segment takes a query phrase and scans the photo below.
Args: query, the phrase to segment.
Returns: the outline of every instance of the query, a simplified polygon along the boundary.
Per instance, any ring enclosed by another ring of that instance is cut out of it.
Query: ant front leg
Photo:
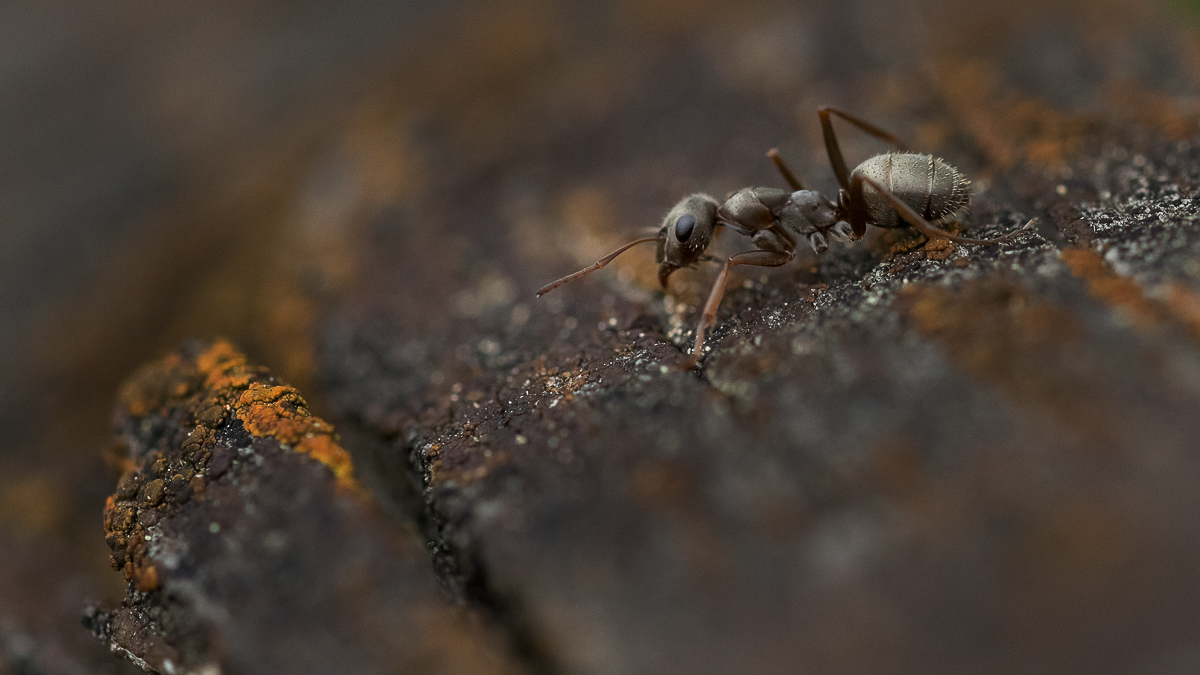
[[[784,265],[793,259],[794,255],[791,251],[783,252],[755,250],[735,254],[726,260],[705,304],[701,319],[697,326],[693,354],[678,365],[682,369],[691,370],[701,358],[705,335],[708,329],[716,320],[717,310],[725,289],[730,268],[739,265],[749,265],[769,267],[776,267]]]
[[[849,190],[850,186],[850,174],[832,125],[831,114],[835,114],[870,135],[894,145],[901,151],[907,151],[907,145],[900,139],[894,135],[856,117],[837,109],[825,106],[818,109],[825,144],[832,167],[841,188]]]
[[[942,238],[958,243],[978,245],[995,245],[1011,239],[1032,226],[1036,218],[1030,220],[1026,225],[1003,236],[988,240],[958,236],[945,231],[929,223],[910,206],[882,187],[879,183],[860,174],[855,174],[851,188],[852,200],[864,205],[860,210],[865,211],[863,185],[870,185],[906,222],[929,238]]]

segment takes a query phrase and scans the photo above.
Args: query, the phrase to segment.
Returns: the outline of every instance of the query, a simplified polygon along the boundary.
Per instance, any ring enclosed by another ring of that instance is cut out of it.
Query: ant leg
[[[793,259],[794,255],[790,252],[779,252],[757,250],[738,253],[727,259],[711,291],[696,331],[693,353],[678,366],[682,369],[691,370],[701,358],[705,335],[708,329],[716,320],[717,310],[725,289],[730,268],[739,265],[748,265],[770,267],[782,266]]]
[[[985,245],[993,245],[1014,239],[1016,236],[1033,228],[1034,224],[1038,221],[1038,217],[1033,217],[1022,226],[1006,234],[999,237],[987,240],[978,240],[963,242],[964,243],[977,243],[981,242]],[[948,225],[962,226],[960,222],[956,220],[946,224]],[[935,231],[940,233],[945,231],[942,228],[934,226]],[[937,235],[949,237],[954,235],[948,233]],[[959,237],[958,241],[969,238]]]
[[[896,136],[847,113],[830,107],[825,106],[818,109],[825,143],[831,164],[840,186],[844,189],[850,189],[850,173],[848,169],[833,128],[831,114],[835,114],[867,133],[886,142],[894,144],[901,150],[907,150],[906,144]]]
[[[907,151],[907,144],[900,138],[861,119],[843,111],[830,107],[826,106],[819,109],[819,114],[822,112],[827,113],[823,116],[827,118],[829,114],[837,115],[866,133],[886,142],[893,144],[901,151]]]
[[[793,191],[798,191],[805,189],[782,158],[777,149],[773,148],[766,153]]]
[[[958,236],[945,231],[932,225],[922,217],[911,207],[886,190],[876,182],[859,174],[854,177],[854,187],[861,195],[863,183],[869,185],[896,210],[903,219],[916,229],[930,238],[944,238],[958,243],[980,245],[995,245],[1011,239],[1030,228],[1037,219],[1032,219],[1024,226],[1005,235],[997,238],[985,240]]]
[[[604,267],[621,254],[633,246],[644,243],[661,241],[661,234],[656,236],[640,238],[626,244],[589,266],[579,271],[564,277],[543,287],[535,295],[539,297],[560,286]]]
[[[868,217],[863,191],[863,182],[855,179],[848,190],[843,190],[839,197],[846,197],[847,213],[855,238],[860,239],[865,236]]]

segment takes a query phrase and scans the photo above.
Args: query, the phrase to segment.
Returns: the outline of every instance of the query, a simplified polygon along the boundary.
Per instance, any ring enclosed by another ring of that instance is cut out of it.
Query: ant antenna
[[[539,297],[558,287],[578,278],[600,269],[608,264],[622,253],[638,244],[661,241],[663,237],[662,233],[654,236],[637,239],[626,244],[582,270],[566,276],[541,288],[535,296]]]

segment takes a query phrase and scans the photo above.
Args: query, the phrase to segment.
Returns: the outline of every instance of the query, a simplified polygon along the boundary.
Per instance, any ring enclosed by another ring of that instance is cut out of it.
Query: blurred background
[[[427,31],[460,10],[454,3],[404,2],[95,3],[15,0],[0,8],[0,373],[0,673],[138,671],[114,657],[78,623],[88,599],[120,599],[125,581],[108,567],[99,514],[114,474],[103,458],[110,447],[108,421],[116,385],[136,366],[189,335],[226,335],[262,347],[257,354],[302,381],[310,371],[308,335],[284,347],[271,334],[304,334],[312,320],[308,305],[297,307],[291,291],[323,237],[342,235],[321,230],[321,208],[340,208],[302,201],[306,184],[329,190],[312,168],[313,157],[343,142],[339,130],[371,91],[394,86],[388,73],[414,55],[420,40],[435,40]],[[267,330],[256,315],[264,310],[283,323]]]
[[[411,295],[395,297],[396,315],[437,324],[442,314],[470,318],[491,305],[508,304],[656,219],[701,176],[714,194],[749,183],[776,184],[761,151],[778,145],[817,188],[833,191],[814,110],[829,102],[904,132],[914,146],[941,152],[1008,202],[1030,208],[1034,200],[1005,178],[1013,166],[1056,167],[1100,120],[1164,139],[1191,136],[1200,106],[1200,16],[1195,3],[1168,0],[811,2],[646,0],[458,0],[159,3],[8,0],[0,6],[0,673],[126,671],[78,623],[90,599],[121,597],[125,584],[108,566],[99,513],[114,481],[108,423],[115,388],[132,369],[189,336],[228,336],[323,408],[317,359],[326,316],[352,311],[365,283],[406,262],[373,254],[401,240],[414,260]],[[485,227],[457,228],[454,213],[491,213],[510,245],[489,259]],[[653,267],[641,261],[620,268],[635,285],[652,290]],[[847,155],[866,156],[871,141],[848,138]]]

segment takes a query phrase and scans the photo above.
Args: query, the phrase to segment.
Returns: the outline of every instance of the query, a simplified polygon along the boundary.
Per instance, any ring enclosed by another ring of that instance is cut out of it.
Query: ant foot
[[[838,221],[829,231],[831,236],[838,241],[847,242],[847,243],[853,240],[853,229],[851,225],[844,221]]]
[[[829,247],[823,235],[819,232],[815,232],[807,237],[811,246],[818,255],[822,253]]]

